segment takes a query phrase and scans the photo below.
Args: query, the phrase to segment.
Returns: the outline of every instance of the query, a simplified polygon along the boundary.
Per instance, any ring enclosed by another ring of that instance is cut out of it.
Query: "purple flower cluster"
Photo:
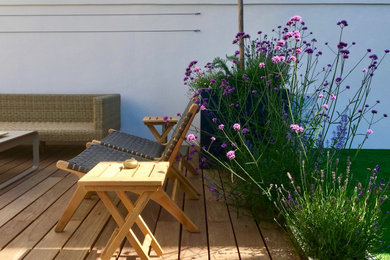
[[[304,132],[304,128],[296,124],[291,124],[290,127],[291,130],[297,132]]]
[[[235,38],[232,43],[235,44],[239,42],[239,40],[244,39],[249,39],[250,37],[250,35],[248,34],[243,33],[245,32],[238,32],[235,37]]]
[[[235,88],[230,86],[229,82],[225,79],[221,79],[221,83],[219,87],[221,89],[223,89],[223,95],[226,95],[232,93],[235,89]]]
[[[344,27],[348,26],[348,24],[346,20],[342,20],[338,22],[337,21],[337,25],[342,26],[340,27]]]
[[[293,16],[293,18],[292,16],[286,24],[288,26],[294,25],[298,22],[302,20],[301,16]]]

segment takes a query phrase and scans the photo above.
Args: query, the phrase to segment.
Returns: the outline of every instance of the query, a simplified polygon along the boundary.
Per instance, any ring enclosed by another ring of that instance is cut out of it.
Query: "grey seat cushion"
[[[124,161],[133,157],[135,159],[139,161],[149,161],[148,159],[137,156],[124,152],[106,147],[101,145],[97,145],[93,144],[86,149],[78,155],[70,160],[69,161],[68,168],[77,171],[86,173],[89,171],[100,162],[107,161]]]
[[[101,140],[101,144],[110,148],[112,148],[128,153],[138,156],[153,160],[154,159],[161,157],[163,151],[165,146],[157,142],[144,138],[136,136],[126,133],[119,131],[114,131],[108,135],[108,136]]]

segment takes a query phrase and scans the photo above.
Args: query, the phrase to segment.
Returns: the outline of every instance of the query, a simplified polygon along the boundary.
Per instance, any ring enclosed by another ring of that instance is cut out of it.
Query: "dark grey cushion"
[[[136,136],[126,133],[118,131],[114,131],[108,135],[108,136],[101,140],[101,144],[110,148],[116,149],[125,152],[138,156],[153,160],[153,159],[161,157],[161,155],[164,149],[164,145],[154,141],[144,138]]]
[[[93,144],[86,149],[78,155],[70,160],[69,161],[68,168],[77,171],[86,173],[89,171],[100,162],[107,161],[124,161],[133,157],[135,159],[139,161],[148,161],[148,159],[137,156],[124,152],[106,147],[101,145],[97,145]]]

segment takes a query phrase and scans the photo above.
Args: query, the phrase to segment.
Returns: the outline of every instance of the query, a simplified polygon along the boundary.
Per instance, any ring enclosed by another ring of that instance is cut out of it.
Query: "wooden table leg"
[[[162,256],[163,252],[161,247],[151,231],[141,216],[141,215],[137,218],[136,223],[137,225],[146,238],[148,235],[151,240],[150,244],[155,252],[156,252],[158,256]],[[132,212],[134,210],[134,206],[129,198],[126,194],[126,193],[122,191],[118,191],[117,194],[128,211],[128,212]]]
[[[82,201],[87,193],[87,192],[83,187],[79,186],[77,186],[77,188],[63,213],[58,222],[55,229],[55,232],[59,232],[63,231],[63,230],[73,215],[80,205]]]
[[[176,203],[172,201],[170,197],[160,188],[156,193],[154,193],[151,199],[158,203],[159,204],[165,209],[183,225],[188,231],[193,232],[199,232],[199,230],[197,227],[188,217],[177,205]]]
[[[106,192],[98,192],[97,193],[105,205],[107,209],[111,214],[117,223],[119,227],[118,232],[114,235],[112,239],[106,247],[101,255],[101,260],[110,259],[113,254],[124,238],[126,237],[132,245],[137,252],[141,259],[150,259],[148,256],[148,252],[145,252],[138,240],[135,236],[131,229],[133,225],[139,218],[140,214],[147,204],[151,197],[154,192],[142,192],[134,206],[133,210],[128,213],[124,221],[118,210],[113,204],[109,198]]]

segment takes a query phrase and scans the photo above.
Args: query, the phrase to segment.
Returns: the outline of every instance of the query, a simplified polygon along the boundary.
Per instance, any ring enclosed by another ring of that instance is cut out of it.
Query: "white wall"
[[[235,50],[231,43],[237,30],[237,9],[235,0],[152,0],[146,1],[118,0],[114,1],[104,0],[3,0],[0,4],[0,93],[120,93],[122,97],[122,129],[141,136],[152,138],[140,120],[146,115],[169,115],[181,112],[187,101],[187,89],[182,83],[185,68],[191,60],[198,60],[203,64],[217,56],[222,56]],[[390,1],[298,1],[245,0],[245,31],[254,35],[258,30],[268,32],[277,25],[283,25],[290,16],[301,15],[320,42],[328,41],[336,43],[337,30],[336,21],[346,19],[350,25],[346,31],[346,41],[355,40],[358,44],[353,53],[362,55],[368,46],[379,53],[390,46],[389,36],[390,30]],[[376,74],[372,93],[373,101],[379,97],[382,102],[378,109],[380,113],[390,113],[390,56]],[[390,119],[379,122],[373,129],[374,133],[368,140],[366,148],[390,149]],[[355,80],[351,86],[355,86],[359,82]]]

